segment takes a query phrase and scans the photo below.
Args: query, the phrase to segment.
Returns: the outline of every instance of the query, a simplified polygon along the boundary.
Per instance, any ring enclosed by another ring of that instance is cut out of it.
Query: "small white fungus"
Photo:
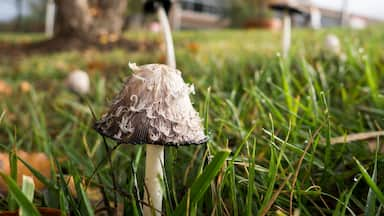
[[[89,77],[87,73],[81,70],[73,70],[68,76],[66,80],[66,84],[70,90],[71,90],[78,94],[83,95],[89,93],[90,89],[90,82]]]
[[[341,46],[339,38],[335,35],[333,34],[328,34],[325,39],[324,44],[325,49],[335,54],[340,54],[341,50]]]

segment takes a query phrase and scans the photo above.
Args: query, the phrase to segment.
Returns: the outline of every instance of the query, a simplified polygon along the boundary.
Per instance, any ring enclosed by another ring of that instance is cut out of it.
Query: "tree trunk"
[[[124,17],[127,6],[127,0],[55,0],[57,10],[57,14],[55,22],[55,37],[74,37],[83,40],[93,41],[98,40],[117,40],[122,30],[124,22]]]

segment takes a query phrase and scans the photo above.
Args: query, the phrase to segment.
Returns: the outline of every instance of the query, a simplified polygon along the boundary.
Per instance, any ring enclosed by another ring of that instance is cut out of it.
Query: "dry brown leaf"
[[[2,80],[0,80],[0,95],[4,95],[8,96],[12,94],[12,88],[9,84]]]
[[[190,42],[192,43],[188,43],[187,46],[188,51],[192,53],[192,54],[196,54],[199,50],[200,48],[199,44],[198,44],[194,42]]]
[[[32,88],[31,84],[27,81],[22,81],[20,84],[20,89],[22,93],[28,93],[31,89]]]
[[[96,17],[100,15],[101,14],[101,10],[97,7],[90,7],[88,12],[89,12],[90,15],[94,17]]]
[[[108,44],[109,40],[108,34],[100,34],[99,39],[99,43],[103,45],[104,45]]]
[[[24,151],[17,151],[17,155],[38,171],[43,175],[48,178],[50,178],[50,171],[51,169],[49,159],[45,154],[41,153],[28,153]],[[39,190],[43,189],[44,187],[43,183],[39,181],[25,165],[19,160],[17,162],[17,180],[18,186],[22,184],[22,175],[32,176],[35,183],[36,189]],[[9,153],[0,153],[0,170],[6,174],[10,175]],[[4,192],[8,191],[8,187],[2,179],[0,179],[0,191]]]
[[[109,33],[109,42],[113,43],[119,40],[119,35],[115,33],[111,33],[110,35]]]
[[[17,151],[17,155],[26,162],[48,179],[51,178],[51,169],[49,159],[45,154],[41,153],[30,153],[23,151]],[[23,163],[19,159],[17,162],[17,183],[20,187],[22,183],[22,175],[32,176],[35,183],[36,190],[41,190],[45,188],[45,185],[37,179]],[[9,153],[0,153],[0,171],[4,172],[5,174],[10,175]],[[98,188],[92,187],[88,187],[86,191],[88,197],[93,201],[101,200],[102,196]],[[64,176],[69,190],[72,195],[77,196],[74,181],[72,176]],[[2,179],[0,179],[0,192],[5,193],[8,191],[8,187]],[[59,158],[59,162],[65,160],[65,158]]]
[[[46,207],[37,207],[37,209],[39,212],[41,216],[61,216],[61,210],[59,209],[50,208]],[[19,215],[19,211],[2,211],[0,214],[0,216],[17,216]]]
[[[166,62],[166,55],[163,54],[159,56],[158,63],[165,64]]]
[[[106,69],[106,64],[103,62],[95,60],[88,62],[87,65],[87,71],[93,72],[94,71],[104,71],[105,67]]]
[[[88,198],[92,201],[97,201],[102,199],[103,197],[99,189],[100,188],[92,187],[87,187],[86,192]],[[76,197],[77,195],[77,194],[74,181],[73,176],[65,176],[65,180],[68,187],[69,191],[72,195]],[[81,182],[83,183],[81,184],[86,185],[86,182],[84,181]]]

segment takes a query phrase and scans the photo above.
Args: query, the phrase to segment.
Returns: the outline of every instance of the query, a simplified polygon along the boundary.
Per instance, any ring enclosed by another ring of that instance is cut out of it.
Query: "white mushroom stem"
[[[162,167],[164,163],[164,146],[148,144],[146,148],[146,162],[145,181],[146,189],[144,192],[144,202],[148,203],[151,206],[143,206],[144,216],[149,216],[153,215],[160,216],[162,208],[162,197],[163,195],[161,187],[161,180],[163,177],[163,169]],[[176,64],[174,48],[171,30],[167,16],[163,7],[159,6],[157,10],[157,14],[162,28],[166,46],[167,58],[167,63],[171,68],[176,68]]]
[[[167,58],[167,64],[171,67],[176,68],[176,64],[174,48],[173,42],[172,35],[168,18],[165,11],[163,7],[159,6],[157,10],[158,19],[159,19],[163,32],[164,37],[166,46]]]
[[[283,56],[286,57],[287,57],[290,49],[291,43],[291,18],[289,13],[287,10],[284,12],[283,23],[283,38],[282,42],[283,50]]]
[[[53,36],[54,30],[54,26],[55,12],[55,8],[56,8],[55,4],[53,0],[48,0],[46,7],[45,27],[45,32],[46,36],[51,37]]]
[[[150,216],[154,215],[159,216],[161,215],[162,203],[162,197],[163,195],[161,185],[161,180],[163,177],[163,169],[162,169],[164,158],[164,147],[159,145],[154,145],[148,144],[146,148],[146,159],[145,182],[146,189],[144,192],[144,202],[150,205],[149,206],[145,205],[143,207],[144,212],[144,216]]]

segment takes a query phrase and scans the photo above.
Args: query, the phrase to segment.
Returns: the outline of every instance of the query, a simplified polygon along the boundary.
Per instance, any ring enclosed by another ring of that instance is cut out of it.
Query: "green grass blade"
[[[254,170],[255,163],[256,141],[254,141],[252,148],[252,155],[250,155],[249,160],[249,176],[248,181],[247,198],[246,203],[247,215],[249,216],[253,215],[252,212],[253,207],[252,209],[254,190],[253,192],[254,187],[254,183],[255,179],[254,180],[255,168]]]
[[[91,204],[88,198],[87,197],[85,192],[82,186],[80,185],[79,184],[80,190],[81,200],[82,198],[84,205],[85,203],[85,206],[87,213],[88,216],[93,216],[94,214]]]
[[[195,180],[190,189],[190,191],[189,198],[185,194],[181,202],[178,207],[177,207],[173,213],[173,215],[185,215],[185,214],[187,210],[187,206],[191,206],[190,203],[192,203],[197,203],[202,197],[205,193],[209,186],[211,182],[220,170],[225,162],[227,157],[229,156],[230,152],[229,150],[225,150],[218,152],[213,159],[209,164],[204,170],[202,174]],[[187,203],[188,199],[189,199],[189,203]]]
[[[22,192],[30,202],[34,202],[33,201],[35,186],[34,182],[32,177],[23,175]],[[22,206],[21,206],[19,211],[20,216],[27,216],[29,215],[29,211]]]
[[[0,116],[0,123],[1,123],[4,117],[6,112],[4,111],[3,110]]]
[[[376,195],[379,201],[383,204],[384,204],[384,195],[383,193],[379,188],[375,182],[370,176],[367,171],[360,162],[360,161],[355,158],[354,159],[360,171],[363,176],[363,177],[369,186],[373,191]]]
[[[63,189],[62,191],[61,189],[59,193],[59,197],[60,201],[59,199],[60,205],[61,215],[63,216],[67,215],[64,213],[67,212],[68,206],[68,201],[67,203],[64,193]]]
[[[376,208],[376,197],[371,187],[368,192],[367,201],[365,208],[365,214],[366,216],[373,215],[375,214]],[[375,184],[377,180],[377,159],[378,149],[380,149],[379,142],[379,140],[377,140],[376,149],[375,160],[373,173],[371,178],[374,182]]]
[[[282,84],[286,101],[287,106],[290,111],[294,110],[293,109],[293,100],[291,86],[291,74],[288,70],[286,63],[287,63],[285,60],[280,58],[280,66],[281,74]]]
[[[17,174],[18,170],[17,163],[16,149],[15,145],[11,151],[10,151],[9,155],[10,173],[10,177],[15,181],[17,181]],[[12,194],[9,194],[8,197],[8,202],[9,210],[16,210],[17,206],[16,202],[13,197]]]
[[[377,81],[380,79],[377,79],[376,73],[372,70],[369,58],[367,56],[367,59],[365,59],[365,74],[367,82],[368,85],[373,99],[376,103],[377,102],[378,94],[379,94]]]
[[[237,189],[236,180],[236,175],[234,162],[232,160],[228,163],[230,163],[229,169],[230,169],[229,173],[230,172],[229,176],[230,180],[230,184],[231,198],[233,211],[232,215],[237,216],[238,216],[239,213],[237,199],[237,192],[236,187]]]
[[[13,197],[19,206],[27,212],[28,212],[28,216],[38,216],[40,215],[37,209],[36,208],[28,198],[23,193],[18,187],[16,182],[11,178],[9,176],[2,172],[0,172],[0,176],[1,176],[8,187],[9,189],[10,195],[11,193]]]
[[[55,185],[51,183],[48,179],[37,170],[24,160],[22,158],[18,157],[17,156],[18,160],[19,160],[27,167],[36,178],[46,186],[53,188],[55,187]]]
[[[80,199],[80,205],[82,208],[83,206],[82,211],[83,209],[82,214],[85,214],[89,216],[94,216],[94,213],[90,202],[81,184],[81,181],[79,176],[74,176],[74,179],[76,191]]]
[[[361,176],[356,179],[354,184],[348,193],[346,194],[343,208],[341,211],[341,215],[345,215],[347,208],[348,210],[348,205],[354,191],[356,187],[360,181],[361,180]],[[353,212],[350,212],[350,214],[352,214],[354,216]]]

